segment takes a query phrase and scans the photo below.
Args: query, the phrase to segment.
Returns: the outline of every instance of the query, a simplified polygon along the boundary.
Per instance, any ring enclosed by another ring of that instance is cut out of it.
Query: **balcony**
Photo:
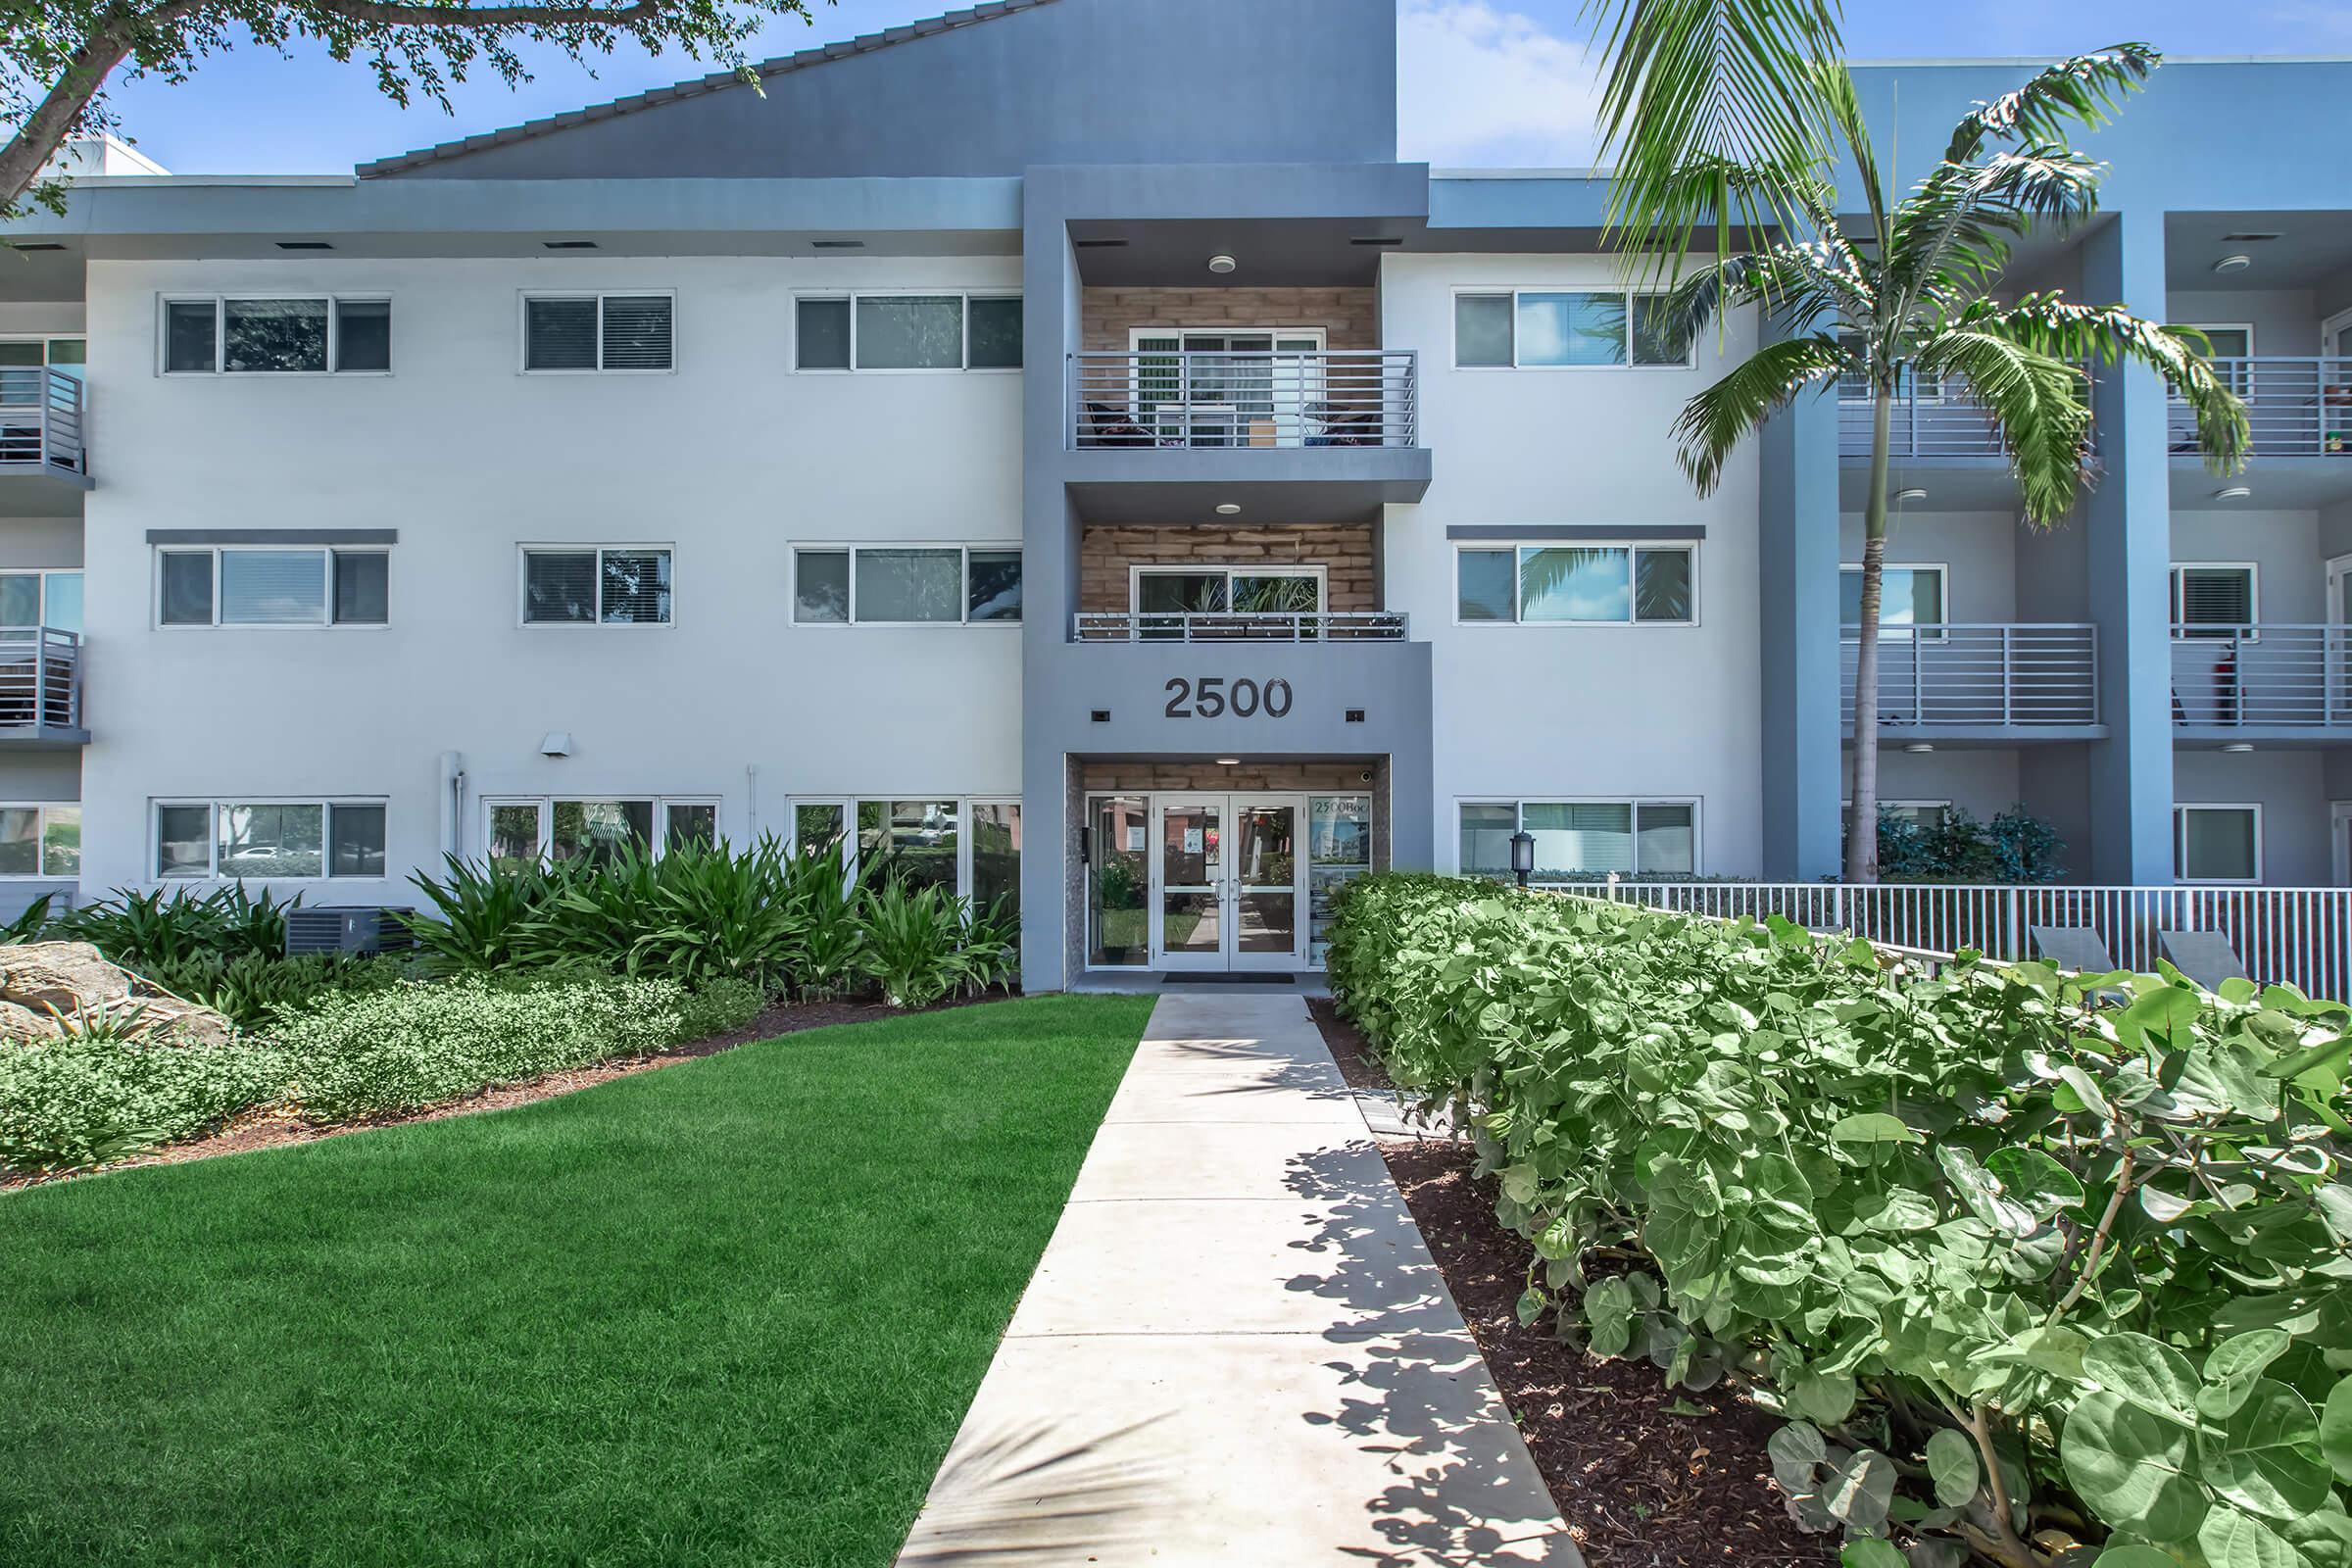
[[[75,633],[46,627],[0,630],[0,747],[83,746],[90,739],[82,719],[81,640]]]
[[[1166,520],[1171,502],[1181,509],[1187,486],[1202,501],[1239,504],[1252,515],[1271,511],[1294,522],[1359,515],[1384,503],[1420,501],[1432,474],[1430,455],[1419,444],[1417,356],[1413,351],[1317,350],[1279,352],[1085,352],[1068,357],[1067,479],[1092,520]]]
[[[40,514],[55,511],[60,504],[78,506],[78,493],[90,488],[84,440],[85,422],[84,384],[79,378],[53,367],[0,367],[0,477],[23,482],[0,483],[0,514]]]
[[[2268,507],[2324,506],[2352,497],[2352,357],[2216,357],[2214,366],[2247,404],[2253,467],[2262,476],[2261,505]],[[2175,468],[2175,504],[2206,504],[2216,481],[2201,467],[2192,412],[2177,399],[2168,409],[2168,443]]]
[[[2172,699],[2176,738],[2231,744],[2255,741],[2317,744],[2339,743],[2352,735],[2352,625],[2263,623],[2243,626],[2175,625],[2172,652]]]
[[[1080,612],[1073,616],[1073,642],[1085,643],[1384,642],[1406,640],[1407,615],[1399,612]]]
[[[1879,717],[1882,738],[2008,745],[2024,742],[2094,739],[2104,734],[2098,718],[2096,628],[2080,623],[1943,623],[1885,629],[1880,646]],[[1842,721],[1849,736],[1854,725],[1854,683],[1858,645],[1848,641],[1841,646]]]

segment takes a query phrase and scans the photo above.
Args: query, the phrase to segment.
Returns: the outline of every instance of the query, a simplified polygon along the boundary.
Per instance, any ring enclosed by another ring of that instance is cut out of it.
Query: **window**
[[[2177,805],[2174,815],[2176,839],[2176,876],[2182,882],[2253,883],[2262,880],[2261,807],[2250,805]]]
[[[525,372],[664,372],[673,369],[673,296],[666,293],[529,294],[523,298],[524,334],[523,367]]]
[[[1903,640],[1919,634],[1913,627],[1938,628],[1927,634],[1929,641],[1944,641],[1947,567],[1941,564],[1883,565],[1879,621],[1883,640]],[[1861,619],[1862,566],[1856,564],[1840,566],[1840,635],[1849,642],[1857,639]]]
[[[2258,620],[2258,569],[2251,564],[2174,564],[2170,573],[2171,615],[2176,639],[2225,638],[2251,634]]]
[[[1465,874],[1511,878],[1510,838],[1522,828],[1536,838],[1533,881],[1551,882],[1604,878],[1608,874],[1650,876],[1694,876],[1697,864],[1696,802],[1692,800],[1470,802],[1460,806],[1460,868]]]
[[[1525,624],[1691,624],[1695,622],[1695,545],[1642,546],[1615,544],[1567,546],[1504,545],[1464,548],[1457,552],[1457,619],[1463,622],[1517,622]]]
[[[164,300],[162,358],[166,374],[261,373],[384,373],[390,370],[390,303],[387,298],[300,297],[259,297],[180,298]]]
[[[710,847],[719,844],[717,798],[649,796],[588,799],[531,798],[486,799],[483,804],[486,858],[494,868],[512,869],[543,861],[606,861],[628,848],[656,856],[687,844]]]
[[[946,292],[805,296],[796,301],[797,366],[802,370],[1016,369],[1022,366],[1022,302],[1019,296]]]
[[[1665,295],[1618,290],[1495,290],[1466,292],[1455,295],[1455,363],[1458,368],[1688,368],[1694,362],[1689,345],[1677,343],[1666,318]]]
[[[864,868],[869,886],[898,885],[912,891],[931,886],[971,901],[974,911],[982,914],[1001,903],[1007,911],[1017,913],[1022,831],[1020,803],[1013,799],[918,797],[906,799],[799,799],[792,803],[790,818],[796,855],[838,853],[847,872]]]
[[[225,547],[166,547],[158,550],[157,610],[159,624],[165,627],[382,625],[388,623],[388,553],[385,549],[310,548]]]
[[[525,625],[587,624],[667,625],[672,619],[672,554],[666,546],[611,546],[569,548],[524,547],[522,551],[522,620]]]
[[[78,877],[80,869],[81,808],[77,803],[0,805],[0,878],[73,879]]]
[[[1017,623],[1021,615],[1021,556],[1018,548],[910,545],[807,546],[795,550],[794,619],[800,624],[924,624]]]
[[[1146,638],[1182,638],[1185,614],[1315,614],[1323,609],[1326,570],[1321,567],[1256,567],[1194,565],[1181,567],[1131,567],[1131,606],[1143,619],[1140,634]]]
[[[2242,397],[2250,396],[2252,389],[2252,365],[2248,362],[2253,354],[2254,331],[2252,323],[2187,323],[2206,336],[2209,356],[2218,363],[2216,368],[2230,390]]]
[[[1022,843],[1020,804],[1016,801],[975,802],[970,805],[971,830],[969,890],[975,911],[982,913],[1001,907],[1006,918],[1017,918],[1019,907],[1019,871]]]
[[[0,571],[0,630],[27,630],[43,627],[78,634],[82,631],[83,574],[79,569],[52,571]]]
[[[381,878],[386,874],[386,806],[379,800],[311,800],[159,802],[154,808],[156,877],[160,880]]]
[[[959,808],[955,800],[858,801],[855,853],[860,863],[872,865],[875,884],[894,884],[912,892],[934,885],[955,893],[958,880]]]

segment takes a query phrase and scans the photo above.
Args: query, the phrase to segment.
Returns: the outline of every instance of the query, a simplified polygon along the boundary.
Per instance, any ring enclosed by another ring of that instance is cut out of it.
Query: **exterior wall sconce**
[[[1509,841],[1512,870],[1518,887],[1523,890],[1528,887],[1530,875],[1534,868],[1536,840],[1532,834],[1523,828],[1512,835]]]

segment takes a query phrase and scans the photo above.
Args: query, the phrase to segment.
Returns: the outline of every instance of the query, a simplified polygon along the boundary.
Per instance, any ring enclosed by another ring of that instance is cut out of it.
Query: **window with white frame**
[[[2225,638],[2250,634],[2258,621],[2258,570],[2254,564],[2175,564],[2170,570],[2171,617],[2176,639]]]
[[[156,612],[158,624],[165,627],[384,626],[388,621],[388,549],[382,548],[238,546],[205,547],[166,546],[157,548]]]
[[[162,300],[161,364],[166,374],[276,373],[384,373],[390,371],[390,300],[380,296],[315,295],[279,297],[167,297]]]
[[[930,624],[1017,623],[1021,617],[1021,553],[1017,546],[902,545],[807,545],[794,550],[794,620],[801,624]]]
[[[1690,344],[1677,342],[1668,322],[1665,295],[1623,290],[1465,290],[1455,295],[1455,366],[1474,368],[1689,368],[1693,362]]]
[[[29,630],[43,627],[78,634],[83,630],[83,572],[78,569],[63,570],[0,570],[0,630]]]
[[[2249,322],[2227,323],[2182,323],[2205,335],[2209,354],[2226,384],[2241,398],[2252,392],[2252,366],[2249,362],[2254,351],[2254,326]]]
[[[0,339],[0,404],[41,403],[46,400],[32,391],[38,378],[24,373],[44,368],[56,369],[77,380],[84,378],[86,364],[86,339],[79,335]]]
[[[2176,879],[2195,883],[2256,883],[2262,879],[2261,807],[2254,805],[2175,805]]]
[[[1883,639],[1895,641],[1923,635],[1930,641],[1943,641],[1946,610],[1948,568],[1942,564],[1883,564],[1878,621]],[[1840,565],[1840,628],[1843,641],[1857,641],[1861,619],[1863,569],[1859,564]],[[1935,632],[1921,633],[1914,628],[1935,627]]]
[[[79,876],[81,852],[81,806],[76,803],[32,803],[0,805],[0,878],[32,879],[72,879]]]
[[[669,547],[645,545],[588,546],[534,545],[521,547],[521,618],[524,625],[668,625],[672,615],[672,553]]]
[[[667,372],[674,368],[673,329],[674,296],[666,292],[535,292],[522,297],[523,369],[526,373],[570,372]]]
[[[268,799],[162,800],[153,805],[154,873],[158,880],[382,878],[386,873],[386,804],[380,799]]]
[[[804,295],[796,300],[796,366],[801,370],[952,370],[1019,369],[1022,364],[1022,299],[1013,293],[940,291]]]
[[[1586,880],[1609,875],[1695,876],[1698,862],[1698,802],[1694,799],[1466,802],[1459,807],[1460,867],[1465,875],[1511,877],[1510,839],[1522,829],[1535,838],[1535,866],[1531,879],[1540,882]]]
[[[719,844],[717,797],[618,796],[606,798],[494,797],[483,800],[486,859],[495,867],[508,868],[547,861],[607,860],[626,848],[657,857],[687,845],[709,848]]]
[[[1221,565],[1190,564],[1183,565],[1136,565],[1131,567],[1131,609],[1145,618],[1144,635],[1181,636],[1186,614],[1314,614],[1324,608],[1327,572],[1325,566]]]
[[[969,899],[981,912],[999,905],[1017,911],[1022,839],[1020,803],[1015,799],[928,797],[890,799],[843,797],[794,800],[791,810],[794,848],[799,855],[839,852],[847,871],[863,871],[873,884],[896,884],[911,891],[933,886]]]
[[[1695,544],[1596,543],[1572,545],[1486,544],[1460,547],[1457,552],[1457,619],[1463,622],[1590,625],[1626,624],[1692,624],[1696,619]]]

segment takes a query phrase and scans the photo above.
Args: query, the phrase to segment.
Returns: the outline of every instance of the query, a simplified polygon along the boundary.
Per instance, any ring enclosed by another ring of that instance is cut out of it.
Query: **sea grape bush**
[[[1831,944],[1786,923],[1719,922],[1442,878],[1383,876],[1354,883],[1338,908],[1329,959],[1334,996],[1379,1048],[1399,1084],[1463,1114],[1498,1186],[1497,1217],[1530,1240],[1538,1256],[1519,1309],[1604,1356],[1643,1353],[1694,1389],[1735,1373],[1789,1421],[1770,1445],[1776,1473],[1800,1523],[1842,1533],[1854,1568],[1946,1568],[1972,1554],[2014,1568],[2352,1568],[2352,1200],[2346,1006],[2235,981],[2207,996],[2170,972],[2063,978],[2042,964],[1993,965],[1967,955],[1940,975],[1886,965],[1866,943]]]

